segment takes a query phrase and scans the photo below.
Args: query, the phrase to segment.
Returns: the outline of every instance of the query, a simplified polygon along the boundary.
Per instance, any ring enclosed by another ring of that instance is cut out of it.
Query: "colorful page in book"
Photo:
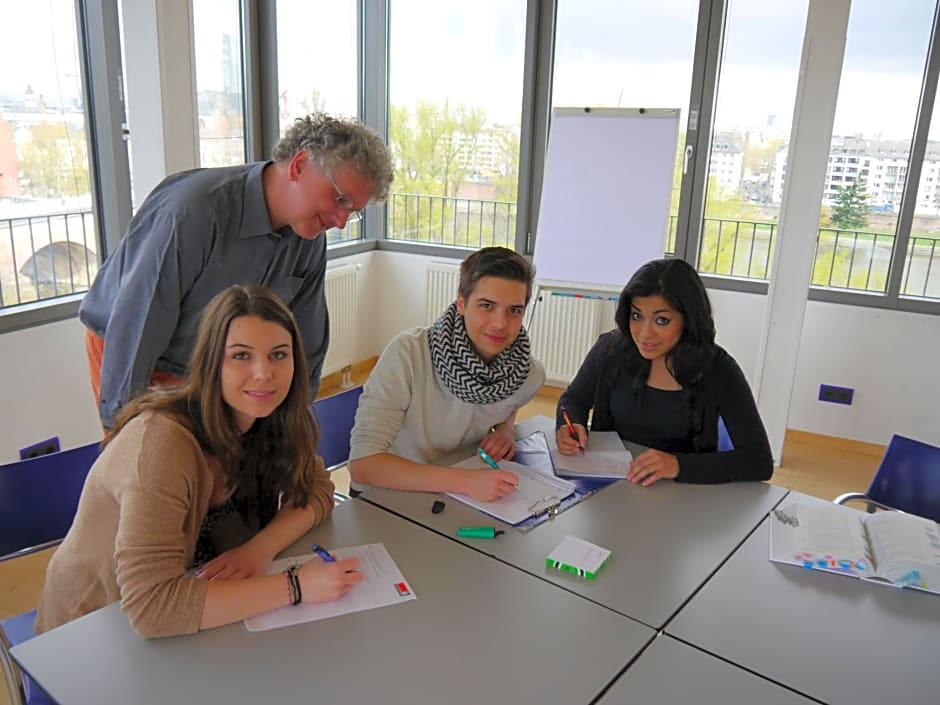
[[[563,499],[574,492],[575,486],[571,483],[560,478],[552,477],[538,471],[511,461],[499,461],[500,468],[517,474],[518,480],[518,489],[495,501],[483,502],[466,495],[454,493],[448,493],[451,497],[476,508],[485,513],[511,525],[518,524],[530,516],[544,512],[557,505]],[[453,466],[456,467],[476,469],[484,472],[490,470],[479,457],[474,456]]]
[[[940,594],[940,526],[931,520],[905,513],[884,511],[867,515],[864,521],[876,569],[872,578],[885,580],[895,585],[915,588]]]
[[[383,544],[379,543],[335,549],[331,552],[338,561],[354,557],[359,558],[359,567],[364,579],[336,601],[324,603],[304,603],[294,606],[286,606],[245,620],[246,629],[251,632],[268,630],[396,604],[416,599],[416,595]],[[292,564],[301,565],[315,558],[315,553],[301,556],[280,559],[273,561],[267,572],[273,574],[285,571]]]
[[[861,577],[874,575],[873,562],[863,522],[864,515],[855,509],[822,501],[810,502],[795,502],[787,503],[771,512],[770,537],[770,559],[774,561]]]
[[[624,446],[617,432],[592,432],[589,437],[588,445],[584,454],[565,455],[560,452],[553,440],[552,458],[558,475],[574,477],[589,477],[622,479],[626,477],[633,456]]]

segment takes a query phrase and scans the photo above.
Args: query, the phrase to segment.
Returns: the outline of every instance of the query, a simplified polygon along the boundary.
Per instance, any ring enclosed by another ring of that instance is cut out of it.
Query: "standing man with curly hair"
[[[312,393],[316,393],[329,339],[329,324],[324,293],[326,242],[322,232],[358,220],[367,204],[386,200],[394,174],[389,149],[375,132],[355,121],[314,114],[296,120],[273,149],[272,160],[231,167],[198,169],[170,175],[151,192],[133,218],[118,248],[107,258],[80,307],[79,317],[85,328],[90,375],[103,426],[109,429],[119,408],[151,384],[171,383],[186,372],[200,312],[215,295],[232,284],[262,284],[280,296],[296,316],[306,352]]]

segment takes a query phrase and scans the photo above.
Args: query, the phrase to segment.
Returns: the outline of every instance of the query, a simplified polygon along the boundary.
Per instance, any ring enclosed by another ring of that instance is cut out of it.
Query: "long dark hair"
[[[640,267],[627,283],[620,296],[615,318],[620,333],[615,343],[617,353],[634,376],[640,389],[645,385],[649,375],[651,363],[640,355],[630,333],[630,322],[632,302],[635,297],[662,296],[683,318],[683,331],[680,339],[665,360],[668,370],[683,388],[692,389],[697,385],[715,354],[715,328],[710,304],[704,285],[694,268],[681,258],[652,260]]]
[[[263,527],[273,516],[282,497],[297,507],[308,505],[314,482],[318,430],[311,412],[311,397],[305,355],[295,319],[288,308],[275,294],[258,285],[229,287],[214,297],[202,314],[187,376],[176,386],[154,387],[125,406],[118,417],[112,435],[105,439],[105,444],[117,436],[127,423],[144,411],[171,414],[189,427],[206,451],[220,460],[230,485],[234,487],[236,504],[245,516],[258,516]],[[233,320],[244,316],[252,316],[278,324],[291,335],[294,372],[289,392],[278,408],[266,418],[257,419],[251,429],[243,435],[239,430],[232,410],[222,399],[221,370],[229,327]]]

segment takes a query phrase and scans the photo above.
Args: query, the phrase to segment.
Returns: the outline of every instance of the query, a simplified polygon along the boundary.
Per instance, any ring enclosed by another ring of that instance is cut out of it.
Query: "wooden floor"
[[[885,448],[880,446],[801,432],[789,431],[785,440],[781,467],[775,471],[770,483],[830,500],[842,492],[866,490]],[[52,552],[51,550],[0,564],[0,619],[36,608],[42,587],[46,565]],[[535,415],[554,416],[558,391],[547,388],[520,411],[519,421]],[[349,478],[345,468],[334,473],[333,478],[338,490],[348,492]],[[321,397],[337,392],[338,379],[325,378]],[[364,381],[367,371],[360,370],[352,376],[357,383]],[[0,705],[9,705],[5,688],[0,688]]]

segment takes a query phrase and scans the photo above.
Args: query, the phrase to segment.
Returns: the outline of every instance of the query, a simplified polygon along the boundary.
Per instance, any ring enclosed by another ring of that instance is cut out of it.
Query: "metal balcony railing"
[[[392,193],[389,198],[388,211],[388,238],[396,240],[425,242],[443,245],[478,248],[486,246],[497,246],[514,247],[515,239],[516,202],[397,193]]]
[[[815,247],[812,281],[812,286],[878,293],[885,291],[894,245],[895,235],[862,230],[847,230],[823,227],[818,230]],[[777,223],[715,218],[705,218],[698,267],[700,272],[724,276],[768,280],[771,270]],[[901,290],[903,296],[940,299],[940,236],[913,233],[905,258],[905,266]],[[671,244],[675,241],[676,216],[670,216],[668,237]]]
[[[0,220],[0,308],[86,291],[98,270],[97,237],[94,218],[90,210]],[[389,239],[473,248],[491,245],[514,246],[516,210],[515,202],[396,193],[391,195],[388,206]],[[894,245],[894,234],[820,227],[817,234],[812,282],[813,286],[876,293],[885,291]],[[700,272],[728,277],[767,280],[772,267],[773,249],[778,227],[776,223],[724,218],[705,218],[698,267]],[[913,234],[906,254],[901,292],[906,297],[940,299],[940,235]],[[361,239],[361,223],[354,223],[342,231],[327,232],[328,244]],[[675,242],[676,216],[669,217],[667,243]]]
[[[0,219],[0,307],[13,306],[80,292],[87,290],[98,270],[97,237],[94,218],[90,210],[6,219]]]

